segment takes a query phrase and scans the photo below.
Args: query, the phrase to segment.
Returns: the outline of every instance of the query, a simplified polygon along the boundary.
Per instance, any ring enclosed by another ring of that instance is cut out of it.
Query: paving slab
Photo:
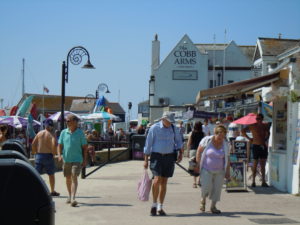
[[[192,188],[193,178],[177,166],[173,177],[169,180],[167,193],[164,208],[169,216],[163,217],[158,216],[150,217],[150,209],[152,201],[142,202],[137,199],[137,184],[143,172],[143,161],[135,161],[131,160],[107,165],[85,179],[79,178],[78,196],[77,201],[79,202],[78,207],[73,207],[65,203],[67,196],[67,192],[64,178],[62,172],[56,173],[56,190],[61,193],[61,197],[55,197],[54,200],[56,207],[56,225],[98,225],[102,224],[119,225],[132,225],[136,224],[151,225],[160,223],[165,225],[200,224],[220,225],[225,224],[237,225],[260,224],[300,224],[300,198],[289,194],[280,192],[273,188],[264,188],[260,187],[252,188],[248,188],[248,192],[226,192],[224,187],[222,192],[221,201],[217,206],[223,213],[219,215],[214,215],[209,212],[201,213],[199,209],[200,203],[200,188]],[[188,163],[186,157],[181,164],[186,166]],[[48,183],[47,175],[42,175],[43,179]],[[87,172],[92,169],[88,167]]]

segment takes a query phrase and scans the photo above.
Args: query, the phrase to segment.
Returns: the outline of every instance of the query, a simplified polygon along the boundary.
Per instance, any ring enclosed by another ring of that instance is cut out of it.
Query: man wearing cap
[[[175,161],[180,162],[182,159],[182,152],[181,150],[183,145],[181,136],[178,128],[177,128],[172,124],[175,123],[175,114],[171,112],[164,112],[164,113],[160,121],[152,125],[149,130],[146,141],[144,149],[144,168],[147,169],[148,167],[148,159],[150,155],[150,168],[152,172],[154,177],[152,187],[153,202],[150,213],[152,217],[157,215],[164,216],[166,215],[163,209],[163,205],[166,193],[167,188],[167,184],[168,178],[173,176],[175,164]],[[176,153],[178,149],[179,154]]]
[[[35,167],[37,171],[41,174],[43,173],[43,170],[45,170],[49,177],[50,188],[51,192],[51,196],[57,196],[61,195],[59,193],[55,191],[55,166],[54,157],[56,154],[56,140],[52,132],[53,132],[53,121],[50,119],[46,119],[44,123],[45,127],[45,129],[39,132],[35,137],[32,143],[32,153],[35,154]]]

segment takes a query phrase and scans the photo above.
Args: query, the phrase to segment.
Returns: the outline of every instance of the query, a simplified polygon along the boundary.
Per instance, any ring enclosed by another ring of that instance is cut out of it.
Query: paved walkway
[[[67,191],[65,185],[65,181],[61,172],[56,173],[56,190],[60,192],[61,196],[54,199],[56,206],[56,225],[98,225],[102,224],[117,225],[149,225],[161,223],[165,225],[200,224],[220,225],[225,224],[235,225],[262,224],[300,224],[300,198],[292,195],[279,192],[272,188],[267,188],[257,187],[253,189],[248,188],[248,192],[229,192],[223,191],[218,208],[223,211],[221,215],[213,215],[208,211],[204,213],[200,213],[199,209],[200,193],[200,189],[192,188],[192,177],[177,166],[174,177],[169,180],[168,190],[165,203],[164,208],[168,215],[167,217],[153,217],[149,216],[151,201],[147,202],[142,202],[137,199],[137,183],[143,171],[142,167],[143,161],[128,161],[108,165],[102,168],[84,180],[79,179],[78,200],[79,204],[78,207],[72,207],[65,203],[67,196]],[[48,178],[44,174],[43,177],[48,185]],[[182,165],[187,165],[187,160],[185,159]]]

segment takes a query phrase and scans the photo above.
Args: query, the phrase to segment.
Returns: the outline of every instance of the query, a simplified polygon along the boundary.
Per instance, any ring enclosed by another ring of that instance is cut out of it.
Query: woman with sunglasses
[[[226,140],[226,136],[227,130],[223,125],[217,125],[214,130],[214,135],[204,137],[201,141],[197,150],[196,159],[198,166],[195,170],[195,172],[200,171],[201,187],[201,198],[200,211],[205,212],[206,200],[208,196],[211,201],[211,205],[210,209],[212,213],[218,214],[222,212],[216,208],[216,203],[220,201],[221,191],[224,181],[224,177],[228,180],[230,175],[229,158],[229,145]]]

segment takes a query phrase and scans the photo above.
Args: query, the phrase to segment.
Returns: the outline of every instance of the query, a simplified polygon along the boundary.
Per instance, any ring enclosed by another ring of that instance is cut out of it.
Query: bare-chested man
[[[242,131],[243,136],[247,138],[253,145],[252,151],[253,155],[252,180],[253,179],[251,187],[256,187],[255,179],[256,175],[258,162],[260,163],[262,176],[262,187],[268,187],[268,185],[265,180],[265,166],[268,155],[268,152],[266,143],[269,136],[269,129],[267,125],[262,122],[264,118],[262,114],[258,114],[256,117],[256,123],[245,128]],[[249,130],[252,134],[253,138],[251,138],[245,133]]]

